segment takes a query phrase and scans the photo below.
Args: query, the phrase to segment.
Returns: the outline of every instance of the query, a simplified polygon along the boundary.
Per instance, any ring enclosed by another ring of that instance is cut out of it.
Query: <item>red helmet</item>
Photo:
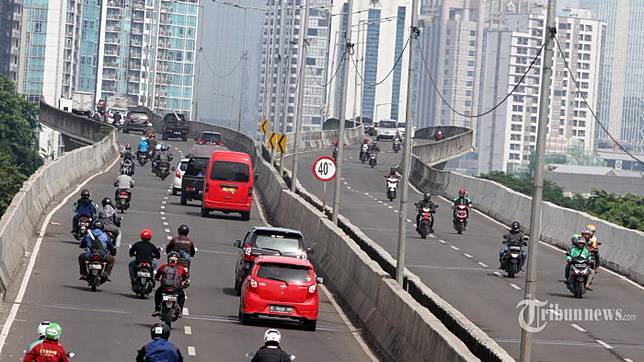
[[[149,240],[152,238],[152,234],[151,230],[146,228],[147,229],[143,229],[140,233],[140,236],[142,240]]]
[[[458,191],[459,196],[465,196],[467,194],[467,190],[463,187],[461,187]]]

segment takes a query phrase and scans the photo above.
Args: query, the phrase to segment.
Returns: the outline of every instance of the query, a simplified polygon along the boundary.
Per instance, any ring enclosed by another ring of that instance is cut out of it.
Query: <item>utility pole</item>
[[[202,65],[197,61],[196,64],[197,68],[196,70],[197,72],[195,81],[195,85],[193,89],[193,98],[194,96],[193,105],[193,114],[192,119],[195,121],[199,121],[198,114],[198,106],[199,98],[198,100],[199,90],[199,85],[201,74]],[[202,57],[203,47],[203,5],[198,5],[199,9],[198,24],[198,32],[199,30],[198,39],[198,50],[196,59],[199,59],[199,57]]]
[[[539,118],[537,132],[536,155],[534,177],[534,187],[533,191],[529,234],[531,239],[528,245],[528,258],[524,300],[535,302],[536,292],[537,270],[537,248],[541,230],[543,187],[544,182],[543,175],[546,137],[549,115],[550,95],[552,79],[552,71],[554,51],[554,37],[556,33],[556,0],[549,0],[546,21],[546,29],[544,36],[545,50],[542,61],[542,80],[540,89]],[[522,328],[520,344],[520,362],[530,362],[532,333]],[[531,308],[530,313],[535,312]]]
[[[295,131],[293,147],[292,162],[291,171],[292,169],[291,186],[291,191],[295,192],[296,188],[298,153],[298,147],[301,125],[302,127],[302,113],[304,90],[305,86],[304,82],[305,70],[305,50],[308,45],[306,37],[308,29],[308,8],[309,0],[304,0],[303,17],[303,22],[301,31],[300,52],[298,60],[299,73],[298,78],[298,84],[297,105],[295,120]]]
[[[247,41],[246,37],[247,29],[247,10],[248,9],[244,8],[244,24],[243,39],[242,58],[242,62],[240,92],[240,97],[238,118],[236,130],[240,133],[243,114],[244,99],[244,95],[246,79],[246,68],[248,55],[247,52]]]
[[[280,132],[283,136],[286,132],[286,128],[288,117],[288,112],[289,98],[291,87],[291,62],[295,29],[295,22],[297,6],[297,2],[294,1],[292,6],[289,30],[289,35],[287,44],[288,46],[286,60],[284,63],[284,71],[285,75],[284,80],[283,105],[282,120]],[[280,177],[283,173],[283,167],[284,153],[280,153],[279,170]]]
[[[280,22],[279,43],[277,64],[278,62],[277,71],[276,87],[275,108],[275,115],[274,117],[275,121],[272,125],[272,133],[277,129],[276,124],[277,118],[281,119],[282,115],[280,112],[279,118],[277,111],[279,107],[279,101],[282,97],[282,93],[286,91],[283,86],[285,82],[282,81],[282,76],[287,77],[283,73],[283,68],[280,63],[287,61],[284,55],[285,51],[284,46],[284,33],[287,25],[286,21],[288,1],[286,0],[280,0]],[[270,159],[271,164],[273,164],[275,159],[275,148],[271,148]]]
[[[414,58],[416,42],[420,32],[417,26],[418,18],[418,0],[412,0],[411,19],[411,23],[409,37],[409,58],[407,83],[405,135],[403,153],[403,163],[399,217],[397,259],[396,276],[396,280],[401,287],[403,286],[405,265],[406,235],[407,205],[409,189],[409,178],[412,152],[411,148],[413,135],[412,132],[412,94],[414,90],[414,84],[415,62]]]
[[[334,194],[332,220],[338,226],[338,219],[342,184],[343,158],[344,139],[345,129],[345,122],[347,114],[347,106],[346,102],[350,64],[353,50],[353,45],[350,40],[351,39],[352,7],[352,0],[347,0],[348,16],[346,29],[343,71],[342,106],[339,123],[338,149],[336,163],[336,175],[334,185]]]
[[[272,90],[272,60],[273,44],[272,39],[267,37],[266,43],[265,66],[264,85],[263,89],[262,112],[262,120],[268,118],[268,107],[270,106],[268,100],[270,96],[269,94]],[[272,25],[274,30],[275,24],[275,19],[274,19],[277,7],[276,3],[274,3]],[[271,86],[268,85],[270,81]]]

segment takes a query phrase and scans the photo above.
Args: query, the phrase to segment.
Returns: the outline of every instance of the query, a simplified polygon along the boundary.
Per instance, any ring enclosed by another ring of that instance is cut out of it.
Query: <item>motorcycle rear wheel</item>
[[[575,298],[581,299],[584,293],[585,286],[583,281],[577,280],[575,282],[574,290],[574,294]]]
[[[166,308],[165,309],[162,315],[162,320],[171,330],[172,326],[172,321],[171,310],[170,310]]]

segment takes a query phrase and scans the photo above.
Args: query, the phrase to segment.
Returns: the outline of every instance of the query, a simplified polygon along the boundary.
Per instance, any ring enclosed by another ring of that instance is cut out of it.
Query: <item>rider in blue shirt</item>
[[[138,351],[136,359],[137,362],[182,362],[183,358],[179,349],[168,340],[170,335],[170,329],[165,323],[156,323],[151,330],[151,336],[152,340],[145,345]]]
[[[85,262],[92,254],[100,254],[107,264],[105,270],[106,275],[105,279],[108,280],[115,261],[114,255],[116,254],[116,250],[111,243],[110,239],[106,233],[104,233],[104,226],[101,220],[94,221],[91,231],[86,234],[81,241],[80,248],[84,248],[86,250],[79,255],[80,280],[87,280],[87,271]]]

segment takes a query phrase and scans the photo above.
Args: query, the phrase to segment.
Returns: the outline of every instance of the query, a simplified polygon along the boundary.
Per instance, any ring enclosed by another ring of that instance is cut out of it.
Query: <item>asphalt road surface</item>
[[[515,279],[508,279],[499,267],[498,254],[506,227],[476,212],[471,213],[468,228],[461,236],[453,230],[451,204],[439,197],[432,198],[439,206],[435,224],[435,234],[423,241],[416,232],[414,226],[416,211],[413,204],[423,197],[411,187],[407,221],[407,268],[416,274],[431,288],[459,310],[518,360],[520,332],[517,304],[524,296],[525,272],[519,273]],[[581,300],[573,298],[563,282],[564,255],[561,250],[539,243],[537,299],[548,302],[545,309],[553,309],[559,312],[546,312],[554,318],[574,317],[556,308],[581,308],[585,314],[587,308],[606,309],[598,313],[622,313],[622,321],[611,320],[603,314],[596,320],[588,320],[548,321],[544,330],[533,336],[533,361],[644,361],[644,289],[603,269],[596,276],[593,287]],[[382,152],[379,156],[379,163],[374,170],[359,161],[357,147],[345,149],[345,155],[340,212],[396,258],[396,254],[400,199],[389,202],[386,196],[385,176],[390,168],[398,164],[402,158],[402,153],[391,153],[391,142],[380,142]],[[322,199],[322,184],[313,177],[311,170],[314,159],[321,155],[331,155],[332,148],[320,152],[301,155],[298,162],[298,177],[305,188]],[[329,182],[327,205],[333,204],[333,182]],[[477,195],[469,195],[476,207]],[[602,240],[606,245],[611,240]]]
[[[179,197],[168,194],[173,175],[162,181],[153,175],[148,165],[136,168],[132,205],[125,215],[122,228],[123,239],[110,282],[103,284],[98,292],[92,293],[85,282],[78,280],[77,258],[81,251],[70,233],[73,202],[78,198],[76,193],[53,215],[48,226],[23,298],[0,354],[0,361],[21,361],[25,347],[36,338],[36,327],[41,320],[58,321],[63,327],[62,342],[67,350],[76,352],[76,361],[133,361],[138,349],[149,340],[149,328],[159,320],[149,315],[153,310],[153,295],[141,300],[131,293],[127,267],[129,261],[127,245],[137,241],[139,231],[145,227],[151,228],[155,245],[165,245],[180,224],[188,224],[198,251],[192,263],[191,286],[187,291],[184,318],[174,323],[171,338],[189,361],[243,361],[245,353],[256,351],[263,343],[263,334],[268,326],[280,328],[283,348],[303,361],[369,361],[371,354],[355,339],[357,332],[345,322],[328,297],[322,292],[317,332],[307,332],[298,327],[277,323],[249,326],[239,325],[237,317],[239,299],[233,291],[234,267],[239,252],[232,246],[233,240],[242,238],[251,225],[264,224],[254,204],[250,222],[240,221],[238,215],[213,214],[208,218],[201,218],[197,203],[187,206],[179,206]],[[105,196],[113,197],[113,181],[118,169],[113,167],[89,182],[87,186],[97,204]],[[3,310],[2,321],[6,318],[16,294],[14,289],[7,297]],[[180,156],[176,147],[186,152],[190,143],[170,142],[176,161]],[[123,135],[120,142],[135,144],[138,137]]]

